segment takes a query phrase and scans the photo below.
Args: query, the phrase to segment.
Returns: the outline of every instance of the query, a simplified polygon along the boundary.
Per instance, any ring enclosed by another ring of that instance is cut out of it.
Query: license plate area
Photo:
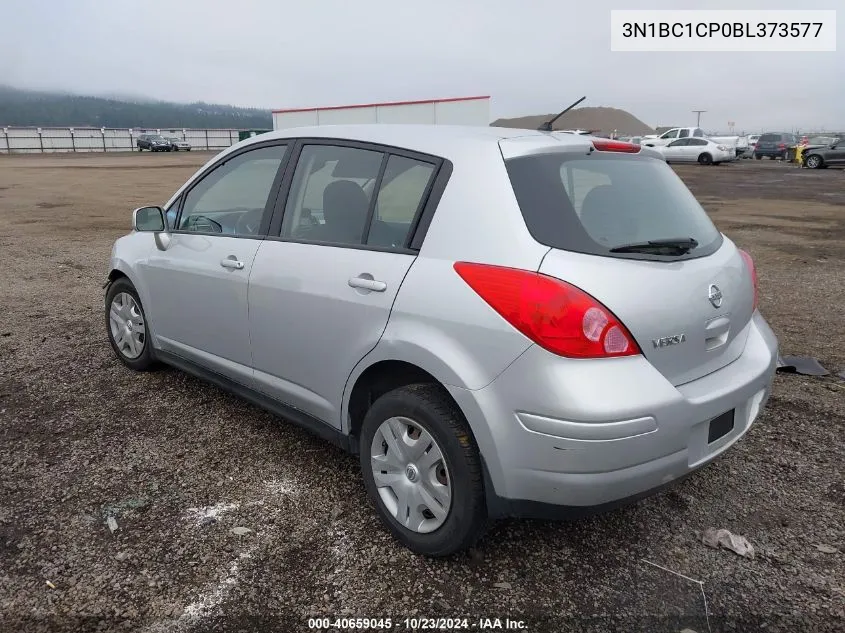
[[[733,430],[735,422],[735,410],[731,410],[711,420],[709,424],[708,433],[708,443],[710,444],[725,436]]]

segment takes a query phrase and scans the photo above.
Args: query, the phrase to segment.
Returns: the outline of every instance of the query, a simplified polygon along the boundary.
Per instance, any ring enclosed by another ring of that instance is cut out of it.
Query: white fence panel
[[[193,149],[218,151],[237,143],[240,129],[146,129],[104,128],[6,127],[0,129],[0,154],[35,153],[137,151],[136,141],[140,134],[159,134],[180,138],[191,144]]]

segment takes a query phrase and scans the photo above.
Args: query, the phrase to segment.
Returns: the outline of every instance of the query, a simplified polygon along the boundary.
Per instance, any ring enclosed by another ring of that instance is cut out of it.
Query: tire
[[[709,165],[713,163],[712,156],[708,153],[702,153],[698,158],[698,163],[702,165]]]
[[[824,162],[821,156],[812,154],[804,159],[804,163],[807,168],[814,169],[818,169],[824,167]]]
[[[754,157],[757,160],[761,160],[762,158],[763,157],[759,154],[756,154],[755,152]]]
[[[118,359],[128,367],[136,371],[146,371],[152,369],[156,363],[152,345],[147,335],[148,329],[145,314],[138,294],[131,282],[127,278],[123,277],[111,283],[108,287],[105,299],[105,322],[107,334],[113,350]],[[120,332],[120,326],[128,319],[128,326],[131,333],[128,339],[121,337],[120,342],[115,339],[115,331]],[[131,339],[134,344],[140,338],[142,341],[141,350],[137,353],[137,345],[132,349],[124,349],[125,345],[122,341]],[[137,337],[138,325],[143,326],[143,336]],[[117,311],[114,321],[111,317],[113,303]],[[126,300],[127,295],[135,305]]]
[[[360,440],[360,461],[365,488],[381,519],[398,541],[417,554],[432,557],[444,557],[469,548],[481,537],[486,527],[487,517],[480,454],[463,415],[440,385],[414,384],[396,389],[383,395],[371,406],[363,421]],[[402,505],[391,485],[377,486],[372,462],[374,453],[377,461],[380,454],[397,459],[381,462],[388,470],[380,471],[399,478],[395,480],[401,491],[428,491],[440,489],[440,496],[427,492],[429,504],[424,497],[411,498],[406,505],[408,521],[413,524],[410,508],[418,501],[415,511],[418,519],[424,519],[417,528],[405,527],[397,517],[401,512]],[[439,498],[443,498],[442,481],[450,488],[449,505],[444,517],[438,517],[428,509]],[[389,447],[383,432],[391,433],[397,446],[413,452],[415,444],[420,453],[409,460]],[[426,466],[423,462],[426,456],[439,453],[442,458]],[[424,486],[424,480],[433,477],[437,479]],[[393,511],[386,504],[385,498],[396,507]],[[411,428],[421,434],[414,439]],[[420,470],[410,468],[420,463]],[[422,512],[417,508],[426,505]]]

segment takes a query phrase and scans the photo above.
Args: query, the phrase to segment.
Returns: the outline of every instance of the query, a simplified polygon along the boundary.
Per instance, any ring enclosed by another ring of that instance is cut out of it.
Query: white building
[[[490,122],[490,96],[484,96],[452,98],[352,105],[273,110],[273,126],[275,130],[293,127],[323,125],[371,123],[415,123],[489,126]]]

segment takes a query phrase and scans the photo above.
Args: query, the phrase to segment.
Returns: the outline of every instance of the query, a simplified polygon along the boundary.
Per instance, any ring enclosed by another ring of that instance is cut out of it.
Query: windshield
[[[698,244],[687,253],[674,255],[673,259],[709,255],[721,245],[722,237],[694,196],[666,163],[658,159],[594,152],[588,156],[565,153],[553,153],[523,156],[506,161],[508,173],[519,205],[532,236],[539,242],[555,248],[577,252],[609,256],[665,259],[667,255],[611,252],[619,247],[659,240],[692,239]]]
[[[827,136],[815,136],[809,138],[808,143],[812,145],[825,145],[834,144],[838,140],[837,137]]]

